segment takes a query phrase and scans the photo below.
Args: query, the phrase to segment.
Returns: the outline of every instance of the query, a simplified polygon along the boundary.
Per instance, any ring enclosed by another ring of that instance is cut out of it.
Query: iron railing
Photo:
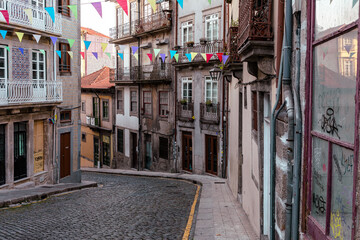
[[[110,28],[110,37],[113,39],[118,39],[126,37],[129,37],[135,34],[135,21],[131,22],[119,25],[116,27]]]
[[[156,64],[137,66],[133,66],[129,68],[127,68],[121,67],[117,69],[117,77],[116,81],[155,81],[169,81],[171,80],[172,66],[173,65],[166,63],[162,64],[158,63],[160,64]]]
[[[0,106],[12,104],[35,103],[60,102],[63,100],[62,83],[61,81],[44,81],[20,80],[16,81],[10,80],[6,80],[2,79],[0,82]]]
[[[16,0],[0,0],[0,10],[7,10],[9,14],[9,24],[16,24],[21,25],[25,27],[48,32],[60,35],[62,34],[62,17],[60,13],[55,13],[55,22],[53,22],[49,14],[45,11],[44,7],[39,7],[32,5],[30,0],[27,2]],[[33,17],[32,24],[24,10],[26,9],[31,9]],[[2,15],[0,17],[0,21],[6,22]]]
[[[161,11],[151,15],[142,18],[138,20],[135,20],[135,34],[141,34],[147,32],[154,31],[158,30],[162,28],[170,28],[171,26],[171,13],[167,12],[165,13]]]
[[[193,116],[194,118],[194,103],[192,102],[185,103],[177,102],[177,111],[178,119],[182,121],[194,121]]]
[[[228,36],[227,51],[230,55],[229,59],[227,62],[228,64],[235,63],[241,63],[240,53],[239,55],[238,52],[238,44],[237,40],[238,36],[238,32],[239,28],[237,27],[230,27],[228,32]]]
[[[271,12],[272,0],[239,0],[239,28],[238,47],[242,47],[248,40],[268,40],[272,39],[273,35],[271,28]]]
[[[200,103],[200,121],[206,123],[214,123],[218,124],[220,121],[220,103],[214,104],[209,105],[205,103]]]
[[[192,46],[185,46],[178,50],[179,56],[179,63],[188,63],[189,61],[188,57],[184,54],[192,53],[190,52],[198,53],[195,57],[191,62],[201,62],[206,61],[201,54],[202,53],[213,54],[220,53],[224,52],[223,44],[223,40],[214,40],[216,41],[212,41],[201,44],[199,43],[195,44]],[[210,59],[213,60],[218,59],[216,55],[215,55]]]

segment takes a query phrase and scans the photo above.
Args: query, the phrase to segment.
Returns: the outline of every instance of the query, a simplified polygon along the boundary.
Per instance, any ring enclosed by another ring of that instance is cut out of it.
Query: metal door
[[[60,135],[60,153],[61,157],[60,164],[60,178],[63,178],[70,175],[71,161],[71,134],[69,133],[65,133]]]
[[[270,98],[269,94],[264,94],[264,117],[263,121],[264,127],[264,137],[263,141],[264,141],[263,147],[264,145],[263,153],[264,151],[263,158],[264,173],[263,176],[263,187],[264,185],[263,192],[264,195],[263,200],[263,215],[264,213],[263,220],[264,218],[263,233],[265,235],[269,235],[270,227],[269,218],[270,220],[270,106]]]
[[[191,133],[187,132],[183,132],[182,139],[182,156],[183,166],[183,170],[192,171],[192,137]]]
[[[217,137],[215,136],[206,135],[205,138],[206,144],[205,142],[206,148],[206,159],[205,157],[206,172],[216,175],[217,175],[217,158],[218,156],[217,151],[218,153],[217,146]]]
[[[27,177],[27,151],[26,147],[27,145],[27,123],[25,122],[14,123],[14,181]]]

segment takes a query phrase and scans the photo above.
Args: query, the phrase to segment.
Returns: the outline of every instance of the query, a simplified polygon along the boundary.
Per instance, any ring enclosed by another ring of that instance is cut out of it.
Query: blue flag
[[[19,48],[20,51],[23,55],[24,53],[24,48]]]
[[[84,41],[84,42],[86,49],[87,51],[91,43],[91,41]]]
[[[62,56],[61,51],[57,50],[56,52],[61,59]]]
[[[123,60],[124,60],[123,55],[125,54],[121,53],[118,53],[119,57]]]
[[[56,43],[58,38],[56,37],[50,37],[52,41],[54,46],[55,46]]]
[[[177,1],[181,7],[182,9],[183,7],[183,0],[177,0]]]
[[[188,54],[185,54],[189,61],[190,63],[191,61],[191,53],[186,53]]]
[[[46,7],[45,9],[49,14],[51,18],[53,21],[54,23],[55,21],[55,14],[54,7]]]
[[[5,39],[7,32],[6,30],[0,30],[0,33],[3,38],[4,39]]]
[[[172,50],[170,50],[170,54],[171,58],[172,59],[177,52],[178,51]]]

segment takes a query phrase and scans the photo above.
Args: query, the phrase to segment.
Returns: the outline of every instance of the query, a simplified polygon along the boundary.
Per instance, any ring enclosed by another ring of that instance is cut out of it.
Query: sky
[[[94,30],[109,36],[109,28],[115,27],[116,14],[115,9],[117,3],[109,2],[103,2],[105,0],[81,0],[81,26],[84,27],[90,28]],[[102,19],[96,10],[91,3],[92,2],[100,2],[98,1],[102,1],[102,13],[103,16]]]

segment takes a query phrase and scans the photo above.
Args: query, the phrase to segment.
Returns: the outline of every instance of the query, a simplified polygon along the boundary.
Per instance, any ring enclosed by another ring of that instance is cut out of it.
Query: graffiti
[[[325,190],[324,185],[322,183],[320,174],[315,170],[314,169],[314,174],[315,184],[323,191]]]
[[[336,155],[334,153],[333,158],[336,166],[336,170],[338,173],[338,178],[339,182],[342,182],[342,174],[339,162]]]
[[[313,193],[313,202],[316,209],[316,211],[315,212],[320,215],[320,214],[324,214],[326,209],[326,203],[322,196],[316,195],[318,194]]]
[[[335,213],[337,214],[331,213],[331,220],[330,224],[332,231],[333,236],[336,240],[337,239],[343,240],[344,238],[343,236],[342,221],[339,211],[339,210]]]
[[[332,137],[335,133],[340,140],[340,137],[338,133],[339,128],[342,128],[342,126],[336,123],[336,121],[334,115],[334,111],[332,108],[328,108],[326,111],[326,115],[324,114],[322,115],[321,124],[321,129],[326,132],[332,135]]]
[[[344,168],[344,172],[343,175],[345,175],[347,173],[352,173],[353,171],[353,160],[354,156],[353,155],[347,156],[346,157],[343,153],[342,155],[341,164]]]

